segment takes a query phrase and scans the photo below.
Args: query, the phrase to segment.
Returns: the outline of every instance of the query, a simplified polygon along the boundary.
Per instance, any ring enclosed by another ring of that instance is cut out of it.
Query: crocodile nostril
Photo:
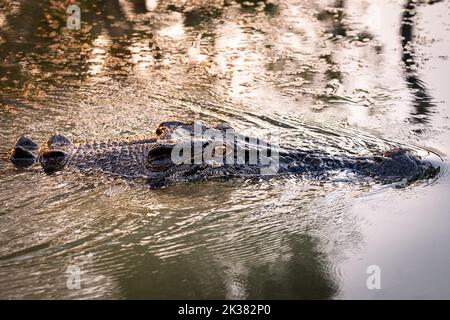
[[[64,167],[67,161],[68,156],[66,152],[59,150],[45,150],[41,152],[40,157],[40,162],[45,172],[50,173],[60,170]]]
[[[17,141],[15,145],[17,147],[21,147],[28,150],[33,151],[37,150],[38,149],[38,145],[30,138],[26,136],[22,135]]]
[[[8,157],[13,165],[19,168],[26,168],[32,166],[35,162],[37,158],[36,154],[32,152],[32,151],[19,146],[17,146],[11,150],[8,154]]]

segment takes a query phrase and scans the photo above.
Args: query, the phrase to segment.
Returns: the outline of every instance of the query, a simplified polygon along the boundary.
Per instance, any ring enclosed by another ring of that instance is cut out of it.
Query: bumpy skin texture
[[[226,179],[234,177],[270,177],[275,175],[298,174],[323,175],[333,171],[346,171],[373,178],[384,183],[389,183],[404,180],[411,182],[418,179],[431,177],[437,174],[440,168],[435,168],[429,163],[403,149],[392,150],[381,155],[372,157],[353,157],[342,155],[333,156],[324,152],[281,148],[269,145],[262,141],[237,134],[228,124],[221,124],[211,127],[201,122],[190,123],[174,122],[165,122],[159,125],[154,136],[128,141],[121,141],[75,144],[62,135],[53,135],[45,145],[40,148],[28,137],[21,137],[9,154],[10,161],[17,167],[24,168],[38,162],[47,173],[68,169],[74,169],[83,172],[99,172],[129,178],[144,178],[155,188],[177,182],[197,181],[215,179]]]

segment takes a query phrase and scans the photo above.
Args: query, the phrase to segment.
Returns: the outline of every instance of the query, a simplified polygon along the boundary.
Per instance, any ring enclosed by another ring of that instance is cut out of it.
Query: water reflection
[[[402,39],[402,60],[405,66],[405,74],[407,85],[411,92],[414,98],[413,105],[415,108],[412,119],[420,123],[428,121],[428,116],[435,106],[433,102],[433,98],[429,93],[426,83],[422,81],[417,73],[417,54],[414,48],[414,27],[417,22],[416,16],[418,3],[415,1],[407,1],[404,7],[400,32]],[[429,5],[442,1],[438,0],[436,1],[428,1],[427,4]]]
[[[284,239],[285,245],[290,245],[291,255],[287,260],[266,263],[262,262],[249,264],[244,261],[218,261],[211,265],[206,262],[211,259],[215,260],[219,257],[208,257],[208,253],[202,252],[204,248],[201,243],[197,243],[199,249],[178,257],[173,261],[164,261],[148,253],[145,249],[141,250],[142,257],[131,270],[131,276],[120,283],[124,295],[128,298],[154,298],[225,299],[255,299],[262,297],[269,299],[299,299],[314,298],[318,299],[331,298],[337,294],[337,286],[335,281],[324,267],[320,252],[316,251],[314,240],[306,237],[305,239]],[[194,255],[199,261],[193,261],[188,257]],[[182,263],[183,268],[179,270]]]

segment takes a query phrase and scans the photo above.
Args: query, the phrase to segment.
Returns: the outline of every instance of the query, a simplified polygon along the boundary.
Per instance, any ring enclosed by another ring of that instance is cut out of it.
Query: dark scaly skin
[[[384,183],[389,183],[404,180],[409,182],[436,175],[439,170],[406,150],[396,149],[375,157],[334,156],[325,152],[280,148],[250,141],[246,137],[235,133],[236,148],[243,152],[242,162],[237,164],[238,152],[224,144],[215,145],[215,139],[195,136],[194,140],[202,146],[199,150],[203,151],[214,146],[213,154],[218,155],[218,159],[224,159],[223,163],[203,159],[198,163],[193,162],[176,164],[170,156],[173,149],[183,143],[193,146],[194,123],[165,122],[158,127],[154,136],[141,139],[95,143],[73,144],[63,135],[54,135],[45,145],[38,149],[36,144],[28,137],[21,137],[9,154],[10,161],[17,167],[29,167],[35,162],[39,163],[48,174],[68,168],[83,172],[99,172],[127,178],[145,178],[153,188],[177,182],[199,181],[214,179],[226,179],[234,177],[245,177],[249,178],[291,174],[302,174],[321,175],[337,171],[346,171],[373,178]],[[247,159],[250,152],[267,152],[267,148],[278,156],[276,171],[263,171],[271,165],[260,161],[252,162]],[[225,132],[232,130],[226,123],[212,127],[197,121],[196,126],[225,137]],[[187,158],[198,159],[198,154],[191,152]],[[230,158],[226,159],[227,154]]]
[[[151,146],[157,139],[148,139],[133,141],[107,142],[101,143],[76,144],[70,150],[70,155],[65,166],[71,168],[86,172],[96,171],[108,173],[119,176],[134,178],[141,177],[148,177],[150,173],[145,166],[147,155]]]

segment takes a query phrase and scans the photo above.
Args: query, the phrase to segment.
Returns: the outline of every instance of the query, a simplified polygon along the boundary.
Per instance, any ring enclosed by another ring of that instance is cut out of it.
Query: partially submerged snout
[[[42,147],[39,151],[39,161],[45,172],[50,173],[63,169],[67,162],[71,151],[72,145],[71,141],[66,137],[60,134],[56,134],[50,138],[45,146]]]
[[[32,139],[26,136],[21,136],[17,141],[15,145],[8,153],[8,158],[15,167],[23,169],[30,167],[36,163],[40,163],[45,172],[49,173],[60,170],[64,167],[67,162],[72,144],[70,140],[62,135],[56,134],[48,140],[47,144],[39,148],[38,146]]]
[[[33,165],[37,161],[38,155],[38,145],[30,138],[26,136],[21,136],[17,141],[15,145],[8,153],[8,158],[15,167],[20,168],[27,168]]]

